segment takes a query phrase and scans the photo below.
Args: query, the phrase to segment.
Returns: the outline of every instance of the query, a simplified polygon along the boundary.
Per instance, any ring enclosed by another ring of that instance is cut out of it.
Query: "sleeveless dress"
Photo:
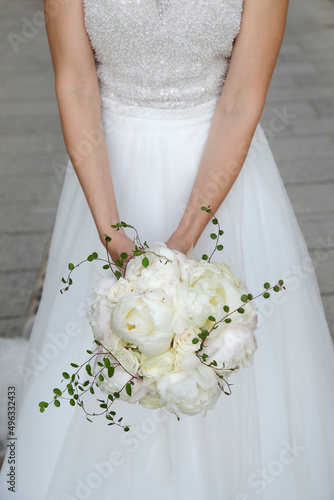
[[[41,303],[30,339],[25,363],[17,366],[21,381],[17,389],[18,417],[16,423],[16,492],[8,491],[9,450],[1,470],[0,498],[22,500],[133,500],[137,499],[154,500],[334,500],[334,353],[311,260],[263,131],[258,124],[244,167],[217,213],[224,230],[224,250],[215,257],[227,263],[253,293],[261,291],[264,281],[285,280],[287,290],[271,300],[258,302],[259,326],[257,333],[258,348],[253,366],[234,374],[232,396],[221,396],[215,409],[204,417],[196,416],[178,420],[172,415],[120,402],[117,409],[131,427],[129,434],[115,427],[107,427],[105,418],[88,423],[81,409],[64,404],[58,409],[51,407],[42,415],[37,407],[40,400],[51,400],[53,388],[59,386],[62,371],[72,362],[84,361],[92,340],[91,330],[85,315],[86,301],[91,285],[105,273],[95,261],[83,267],[73,276],[74,284],[66,294],[58,293],[69,262],[78,262],[94,251],[104,252],[82,191],[69,160],[57,215]],[[101,95],[103,123],[120,217],[137,228],[144,241],[166,241],[177,226],[189,197],[209,130],[211,120],[224,84],[235,39],[239,31],[243,5],[239,0],[84,0],[85,24],[95,55]],[[194,249],[198,257],[211,246],[208,226]],[[87,132],[87,141],[76,154],[81,154],[99,137]]]

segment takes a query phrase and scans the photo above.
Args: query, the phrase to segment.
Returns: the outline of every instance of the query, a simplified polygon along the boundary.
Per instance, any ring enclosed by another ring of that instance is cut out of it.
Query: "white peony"
[[[180,282],[180,269],[187,257],[180,252],[171,250],[163,243],[157,242],[152,244],[146,250],[146,254],[138,256],[128,262],[125,274],[126,279],[133,283],[133,287],[134,291],[142,292],[150,290],[162,289],[166,287],[165,292],[169,294],[172,293],[175,287]],[[149,261],[148,267],[143,267],[142,262],[144,257],[147,257]]]
[[[257,348],[257,343],[252,331],[247,325],[239,325],[237,326],[224,328],[216,338],[210,338],[210,336],[205,340],[202,352],[208,355],[205,363],[209,363],[214,360],[217,362],[217,368],[233,368],[236,366],[248,366],[252,363],[254,353]]]
[[[117,336],[115,334],[112,330],[110,324],[110,316],[113,307],[108,300],[107,296],[109,289],[117,283],[117,279],[113,277],[111,278],[103,278],[97,282],[91,293],[90,302],[90,308],[88,317],[95,339],[102,343],[105,348],[115,355],[127,344]]]
[[[175,313],[173,321],[173,329],[176,334],[182,333],[188,329],[202,327],[207,320],[208,316],[214,313],[214,308],[210,301],[211,299],[211,293],[208,289],[207,291],[189,287],[187,283],[180,283],[176,290],[174,298],[175,309]]]
[[[256,326],[256,309],[253,302],[245,304],[241,301],[240,297],[248,292],[242,284],[241,280],[234,275],[229,267],[223,263],[214,263],[203,261],[199,262],[189,261],[183,266],[181,273],[181,280],[188,283],[189,291],[208,297],[209,303],[212,308],[208,316],[213,315],[218,320],[225,316],[224,306],[229,306],[230,312],[241,307],[246,311],[242,314],[235,312],[230,318],[234,324],[250,324],[254,330]],[[213,324],[207,321],[203,325],[199,325],[209,330]]]
[[[221,391],[217,382],[217,377],[212,369],[204,365],[197,359],[198,363],[193,366],[176,373],[172,372],[160,378],[157,382],[157,388],[159,395],[165,406],[166,410],[177,415],[184,414],[193,415],[198,413],[213,408],[216,403]]]
[[[132,283],[122,277],[120,277],[109,289],[107,296],[108,300],[112,305],[116,304],[121,297],[131,292],[132,288]]]
[[[173,313],[171,309],[168,305],[168,298],[164,296],[160,291],[145,294],[135,293],[121,297],[111,314],[110,324],[114,332],[122,339],[126,342],[137,346],[141,353],[149,357],[158,356],[164,353],[170,348],[173,335],[171,327],[173,317]]]

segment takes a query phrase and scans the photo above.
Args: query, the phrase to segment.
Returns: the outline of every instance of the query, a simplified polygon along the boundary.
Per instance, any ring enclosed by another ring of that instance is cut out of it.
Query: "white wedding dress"
[[[70,362],[83,362],[93,339],[85,313],[85,305],[90,288],[99,277],[106,273],[97,262],[84,265],[73,275],[74,284],[64,295],[58,293],[69,262],[77,263],[94,251],[104,252],[81,188],[69,162],[56,220],[42,299],[28,347],[25,365],[18,363],[17,369],[22,381],[17,388],[16,455],[16,493],[8,491],[9,454],[5,458],[1,473],[0,498],[23,500],[138,500],[334,500],[334,353],[311,260],[267,142],[259,124],[243,169],[217,213],[225,233],[223,237],[224,249],[215,258],[227,262],[253,293],[260,292],[265,281],[285,280],[286,291],[269,300],[259,300],[258,348],[253,366],[233,375],[232,396],[221,396],[215,409],[206,415],[186,418],[178,422],[174,416],[119,402],[118,410],[132,430],[128,433],[107,425],[104,416],[89,424],[80,408],[63,403],[59,410],[52,405],[43,415],[37,407],[41,400],[52,400],[52,389],[59,386],[62,371],[68,369]],[[216,105],[224,83],[235,38],[239,31],[243,0],[133,0],[84,0],[85,23],[95,54],[100,83],[103,121],[120,218],[136,227],[144,241],[166,241],[178,224],[192,188]],[[211,245],[209,224],[194,250],[199,257]],[[87,131],[87,141],[76,154],[85,154],[85,148],[100,137]]]

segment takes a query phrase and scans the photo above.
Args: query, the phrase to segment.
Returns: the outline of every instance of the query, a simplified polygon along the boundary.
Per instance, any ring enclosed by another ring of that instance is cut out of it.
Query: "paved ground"
[[[1,37],[0,42],[1,71],[0,82],[0,277],[1,281],[0,302],[0,336],[20,335],[25,321],[34,311],[42,276],[42,268],[52,227],[61,184],[65,155],[53,85],[53,74],[42,16],[42,4],[36,0],[0,0],[1,15],[0,26]],[[288,23],[284,42],[261,121],[266,130],[275,157],[315,263],[327,315],[334,334],[334,144],[334,2],[330,0],[291,0]],[[282,128],[278,131],[270,119],[278,113],[283,114]]]

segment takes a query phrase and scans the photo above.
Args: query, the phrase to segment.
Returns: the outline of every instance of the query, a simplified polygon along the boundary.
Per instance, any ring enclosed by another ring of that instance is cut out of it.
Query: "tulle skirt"
[[[111,499],[182,500],[218,499],[223,500],[334,500],[334,353],[311,260],[263,131],[259,124],[242,171],[216,214],[224,230],[223,243],[225,248],[214,259],[226,262],[247,285],[251,293],[261,292],[265,281],[273,283],[282,278],[286,285],[286,291],[258,301],[259,326],[256,334],[258,343],[254,365],[231,375],[232,396],[222,394],[215,409],[202,416],[187,417],[179,421],[161,409],[152,411],[139,406],[118,402],[118,412],[131,427],[129,434],[116,427],[108,427],[104,416],[88,423],[82,410],[64,403],[59,409],[52,406],[42,415],[37,404],[42,400],[52,400],[52,389],[59,386],[62,371],[67,370],[71,362],[83,362],[87,357],[85,350],[91,348],[92,336],[86,316],[87,295],[94,282],[106,273],[97,262],[83,265],[73,276],[73,287],[61,296],[59,290],[69,262],[78,263],[94,251],[104,254],[94,223],[76,176],[69,161],[58,210],[41,303],[29,343],[25,362],[17,365],[21,381],[17,389],[15,447],[15,493],[8,491],[10,450],[6,456],[1,473],[0,499],[37,500]],[[166,241],[178,225],[192,188],[208,133],[213,111],[191,118],[156,118],[130,116],[103,109],[103,120],[120,217],[137,228],[143,241]],[[210,223],[194,249],[198,256],[212,248]]]

